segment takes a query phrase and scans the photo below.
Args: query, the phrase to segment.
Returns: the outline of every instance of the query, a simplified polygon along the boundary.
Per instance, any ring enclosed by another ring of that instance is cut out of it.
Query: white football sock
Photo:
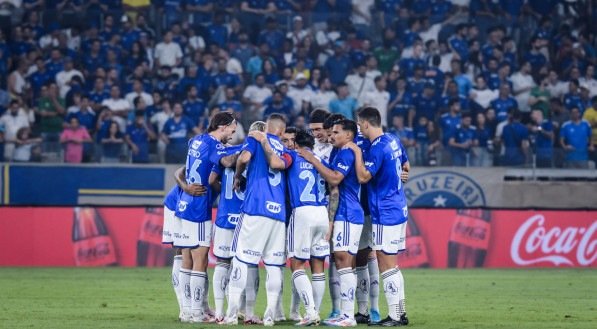
[[[224,304],[229,277],[230,264],[223,262],[217,262],[214,271],[213,278],[212,282],[213,286],[215,305],[215,313],[217,318],[223,317],[224,313]]]
[[[269,310],[273,315],[275,312],[280,294],[282,282],[281,268],[277,266],[266,266],[267,278],[266,283],[267,299],[267,303],[266,314]]]
[[[398,268],[399,286],[399,292],[400,300],[399,307],[399,311],[401,315],[405,313],[406,313],[405,291],[405,288],[404,279],[401,271]]]
[[[248,265],[235,259],[234,259],[232,263],[232,267],[230,273],[230,279],[228,287],[229,292],[228,307],[226,315],[228,317],[236,317],[239,309],[240,299],[242,293],[245,289],[247,285],[248,269]]]
[[[281,267],[280,269],[281,275],[281,286],[277,303],[275,311],[275,316],[278,317],[283,317],[286,315],[284,314],[283,301],[284,288],[284,271],[285,267]],[[294,287],[292,287],[292,290],[294,290]]]
[[[256,302],[256,298],[258,290],[259,282],[259,268],[256,266],[248,266],[248,275],[245,292],[245,318],[249,318],[254,316],[254,310]]]
[[[356,276],[353,269],[349,267],[337,270],[340,278],[341,304],[341,312],[350,318],[354,318],[354,294],[356,287]]]
[[[340,281],[338,272],[334,262],[330,258],[329,273],[329,283],[330,295],[332,302],[332,311],[340,311]]]
[[[313,288],[309,279],[304,270],[298,270],[294,271],[292,275],[294,287],[296,287],[297,293],[303,301],[305,308],[307,314],[313,314],[316,310],[313,294]]]
[[[206,281],[207,275],[205,272],[193,271],[192,270],[190,278],[190,289],[192,293],[191,311],[193,315],[200,315],[203,311],[203,305],[205,281]]]
[[[206,272],[203,290],[203,295],[202,299],[203,303],[202,307],[204,311],[206,311],[210,310],[209,301],[209,290],[210,282],[209,277]]]
[[[291,294],[290,313],[299,313],[299,309],[301,301],[301,297],[293,281],[291,281],[292,290]],[[280,295],[283,296],[283,295],[284,294]]]
[[[361,266],[356,268],[357,287],[355,295],[356,295],[356,299],[358,307],[358,313],[365,315],[369,314],[368,313],[369,285],[370,287],[368,266]]]
[[[369,282],[370,280],[369,296],[370,308],[373,310],[379,311],[379,270],[377,258],[371,258],[368,260]]]
[[[400,312],[399,307],[400,301],[401,279],[400,281],[401,273],[397,268],[393,268],[386,271],[381,274],[383,280],[384,286],[384,291],[388,305],[388,309],[389,315],[393,320],[400,320]]]
[[[325,273],[315,273],[317,274],[312,274],[312,282],[313,294],[315,306],[316,311],[319,312],[325,290],[325,283],[326,285],[325,278]]]
[[[182,262],[182,255],[176,255],[178,256],[174,256],[174,258],[172,266],[172,283],[175,294],[178,302],[180,312],[181,311],[183,310],[183,292],[181,288],[180,290],[180,286],[179,273]]]
[[[183,300],[183,312],[190,314],[191,310],[191,305],[192,297],[190,284],[191,270],[189,269],[185,269],[181,268],[179,271],[179,278],[180,290],[182,294]]]

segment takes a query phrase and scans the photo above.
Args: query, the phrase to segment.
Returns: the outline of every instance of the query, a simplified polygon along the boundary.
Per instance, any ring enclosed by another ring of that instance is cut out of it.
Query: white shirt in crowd
[[[375,0],[352,0],[352,8],[353,8],[351,16],[351,20],[353,24],[371,24],[372,18],[371,11],[375,3]],[[356,11],[360,11],[357,13]],[[361,15],[364,14],[365,16]]]
[[[359,102],[359,104],[363,104],[364,96],[367,92],[375,90],[375,85],[373,79],[372,79],[366,75],[362,77],[357,74],[351,74],[346,77],[345,81],[348,86],[349,94]]]
[[[155,58],[159,61],[159,65],[162,66],[166,65],[171,67],[175,67],[178,59],[181,59],[183,56],[182,50],[178,44],[174,42],[164,43],[166,42],[160,42],[155,48]]]
[[[153,100],[152,96],[148,93],[144,92],[139,93],[132,91],[125,96],[126,101],[129,103],[129,107],[130,109],[134,109],[134,101],[136,97],[142,97],[142,98],[147,106],[149,106],[153,105]]]
[[[271,96],[272,96],[272,91],[268,88],[264,86],[263,87],[259,87],[256,85],[248,85],[243,94],[243,98],[245,98],[249,100],[254,103],[257,103],[262,104],[265,100],[267,98]]]
[[[564,94],[568,92],[568,83],[563,82],[558,80],[555,84],[549,83],[546,88],[550,93],[550,97],[554,98],[561,98]]]
[[[109,98],[102,101],[101,105],[107,107],[114,112],[118,112],[127,111],[131,109],[130,105],[128,101],[122,98],[117,99]],[[118,123],[120,132],[124,132],[126,128],[126,120],[119,116],[113,116],[112,120]]]
[[[499,92],[496,88],[496,90],[492,90],[488,88],[482,89],[484,90],[475,89],[470,92],[470,98],[485,109],[489,107],[491,101],[499,97]]]
[[[74,69],[67,71],[62,71],[56,74],[56,82],[59,88],[60,97],[65,98],[67,93],[71,89],[69,84],[72,78],[76,76],[80,77],[83,82],[85,81],[83,74],[79,70]]]
[[[591,98],[595,96],[597,96],[597,80],[593,78],[588,79],[584,77],[583,77],[579,79],[580,86],[581,85],[583,85],[587,87],[589,91],[589,95]]]
[[[382,126],[387,127],[388,117],[388,106],[390,98],[390,94],[384,90],[380,91],[376,89],[368,92],[365,95],[363,103],[360,105],[366,106],[370,106],[374,107],[378,109],[380,113],[382,124]]]
[[[33,111],[27,112],[20,108],[16,116],[11,115],[8,109],[0,118],[0,127],[4,127],[4,136],[5,140],[4,153],[4,157],[6,161],[10,161],[12,159],[15,145],[12,141],[16,140],[16,137],[18,130],[24,127],[29,127],[31,122],[32,124],[35,119]]]
[[[151,124],[156,126],[159,134],[161,133],[163,129],[165,124],[172,116],[172,114],[167,114],[163,111],[159,111],[151,116],[150,121]]]
[[[518,103],[520,111],[525,112],[530,112],[530,107],[528,102],[530,95],[531,88],[536,85],[531,75],[529,74],[523,74],[521,71],[516,73],[511,76],[511,81],[513,85],[513,92]],[[519,93],[521,91],[525,89],[527,89],[526,91]]]
[[[315,94],[311,88],[307,86],[303,88],[297,88],[293,86],[289,89],[288,93],[288,97],[290,97],[293,101],[294,109],[295,113],[299,113],[301,111],[303,102],[310,103]]]
[[[335,92],[331,91],[322,91],[320,90],[316,92],[311,101],[311,104],[314,109],[322,108],[329,111],[329,103],[333,100],[337,98],[337,96]]]

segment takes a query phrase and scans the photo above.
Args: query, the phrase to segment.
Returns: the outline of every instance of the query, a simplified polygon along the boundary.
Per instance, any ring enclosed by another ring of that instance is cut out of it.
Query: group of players
[[[186,165],[176,172],[177,184],[165,198],[163,242],[172,244],[179,251],[173,262],[172,282],[180,307],[179,319],[184,322],[216,322],[220,324],[237,325],[241,316],[246,324],[274,325],[275,321],[285,320],[282,304],[283,270],[289,258],[292,272],[292,297],[290,317],[299,326],[320,325],[319,311],[325,289],[324,261],[330,254],[329,285],[333,311],[323,323],[330,326],[355,326],[359,323],[382,326],[400,326],[409,324],[405,307],[404,280],[396,262],[396,254],[405,249],[405,237],[408,212],[402,184],[408,179],[409,164],[405,151],[397,138],[383,132],[379,110],[367,106],[357,113],[357,122],[317,109],[310,116],[309,131],[287,127],[284,116],[272,113],[265,122],[254,122],[243,145],[228,145],[237,125],[231,113],[223,112],[212,117],[206,134],[196,136],[189,141]],[[258,264],[265,264],[267,305],[263,320],[253,314],[259,282]],[[207,274],[209,248],[218,259],[212,279],[215,304],[215,313],[208,306],[209,281]],[[385,319],[380,318],[378,304],[380,272],[389,312]],[[215,225],[212,230],[211,205],[219,193],[219,199]],[[311,271],[311,281],[304,270],[308,261]],[[305,312],[303,317],[298,311],[302,302]],[[355,297],[359,309],[355,315]]]

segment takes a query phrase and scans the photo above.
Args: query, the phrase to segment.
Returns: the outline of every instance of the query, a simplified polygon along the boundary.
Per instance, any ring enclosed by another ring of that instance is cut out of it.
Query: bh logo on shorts
[[[237,267],[234,267],[231,274],[230,279],[230,280],[235,281],[236,281],[240,280],[241,276],[241,269]]]
[[[396,283],[389,281],[391,282],[387,282],[384,287],[384,292],[387,294],[395,295],[398,293],[398,289],[395,284]]]
[[[460,208],[486,206],[485,196],[482,188],[470,177],[457,172],[449,171],[439,170],[425,173],[412,177],[404,187],[405,195],[411,207],[413,206],[443,208]]]
[[[270,212],[276,214],[280,213],[282,209],[281,204],[274,202],[270,201],[266,201],[266,209]]]

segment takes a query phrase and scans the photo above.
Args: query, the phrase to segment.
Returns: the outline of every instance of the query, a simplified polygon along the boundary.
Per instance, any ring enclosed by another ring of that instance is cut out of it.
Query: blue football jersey
[[[405,222],[408,218],[407,205],[407,201],[404,193],[403,184],[400,178],[402,171],[402,167],[408,160],[406,152],[399,140],[388,134],[384,134],[373,141],[365,164],[367,169],[373,177],[368,186],[369,200],[372,217],[372,223],[386,225],[397,225]]]
[[[325,181],[313,166],[297,153],[292,151],[288,153],[292,156],[292,164],[287,171],[288,180],[287,178],[290,200],[290,204],[292,208],[295,208],[303,206],[325,206],[328,204],[326,196]]]
[[[165,197],[165,198],[163,203],[166,208],[172,211],[176,211],[176,206],[178,202],[181,192],[182,194],[182,189],[177,185],[175,185],[168,193]]]
[[[225,155],[225,148],[223,144],[212,136],[208,134],[194,136],[189,142],[186,166],[186,178],[187,184],[198,184],[208,186],[209,175],[214,164],[218,164],[221,157]],[[195,222],[201,222],[211,220],[211,208],[212,192],[210,187],[205,195],[199,196],[192,196],[184,192],[181,194],[176,211],[176,216],[183,219]]]
[[[354,166],[355,158],[353,151],[347,148],[339,149],[331,168],[343,174],[344,178],[339,186],[339,203],[335,218],[336,221],[347,221],[356,224],[363,224],[364,220],[364,213],[359,200],[360,194],[360,187]]]
[[[240,216],[241,207],[246,194],[242,191],[238,191],[234,190],[234,179],[235,171],[231,168],[225,168],[220,165],[214,165],[212,171],[219,175],[221,179],[221,189],[218,206],[216,219],[215,223],[217,227],[228,229],[234,229]]]
[[[248,137],[242,149],[251,153],[252,157],[247,169],[247,185],[245,193],[245,199],[251,202],[244,202],[241,208],[242,213],[254,216],[261,216],[285,222],[286,211],[285,210],[285,192],[286,186],[285,171],[274,170],[269,167],[264,151],[260,143],[252,137]],[[267,138],[271,147],[278,156],[285,155],[287,152],[279,138],[275,135],[267,134]]]

